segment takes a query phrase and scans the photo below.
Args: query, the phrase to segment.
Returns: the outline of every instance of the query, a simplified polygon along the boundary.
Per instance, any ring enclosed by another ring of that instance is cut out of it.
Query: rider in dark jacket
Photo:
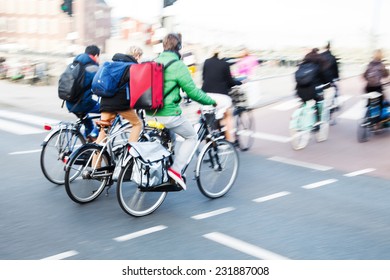
[[[84,53],[77,56],[74,60],[79,62],[84,65],[87,65],[85,69],[84,87],[89,86],[84,93],[80,101],[73,103],[66,100],[66,105],[69,111],[73,113],[78,116],[81,114],[96,113],[100,113],[99,109],[100,105],[93,97],[91,89],[91,84],[93,79],[95,75],[98,70],[99,64],[99,60],[100,50],[96,45],[91,45],[86,48]],[[97,139],[98,131],[94,125],[92,120],[88,119],[85,123],[85,136],[91,138],[91,140]]]

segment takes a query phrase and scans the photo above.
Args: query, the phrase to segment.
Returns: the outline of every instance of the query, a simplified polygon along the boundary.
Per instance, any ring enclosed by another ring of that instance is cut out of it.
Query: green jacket
[[[157,111],[148,111],[147,115],[164,116],[174,116],[181,115],[182,111],[180,105],[181,97],[180,92],[180,88],[193,100],[203,105],[212,105],[216,102],[204,92],[196,86],[187,67],[182,60],[181,61],[176,53],[169,51],[163,51],[155,61],[164,64],[164,65],[173,60],[177,59],[178,61],[170,65],[164,72],[164,95],[174,87],[176,88],[170,92],[168,96],[164,97],[164,107],[156,112]]]

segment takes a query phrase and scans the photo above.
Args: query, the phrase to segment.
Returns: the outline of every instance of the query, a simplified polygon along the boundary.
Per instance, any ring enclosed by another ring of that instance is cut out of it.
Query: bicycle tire
[[[195,177],[196,177],[198,187],[202,194],[209,198],[215,199],[224,196],[232,187],[238,175],[239,162],[238,153],[234,146],[229,142],[224,139],[210,142],[204,146],[197,160]]]
[[[327,140],[329,135],[329,131],[330,123],[329,124],[330,116],[330,110],[326,107],[324,108],[323,108],[321,116],[321,122],[319,129],[315,134],[315,135],[317,142],[322,142]]]
[[[236,139],[238,140],[238,144],[241,151],[245,151],[249,150],[252,146],[254,142],[253,134],[254,132],[254,122],[253,115],[251,110],[244,109],[237,114],[236,119]]]
[[[131,181],[131,174],[133,171],[133,166],[134,162],[132,157],[122,169],[118,177],[117,186],[117,196],[118,202],[122,210],[126,213],[134,217],[140,217],[148,215],[152,213],[159,208],[167,196],[167,192],[149,192],[141,191],[139,187],[135,182]]]
[[[61,129],[63,130],[58,130],[51,135],[47,142],[43,144],[40,156],[40,166],[43,173],[46,178],[51,182],[58,185],[63,185],[65,182],[64,175],[65,177],[65,166],[68,159],[72,152],[87,142],[80,132],[73,129]]]
[[[103,147],[96,144],[85,144],[73,153],[66,166],[65,177],[65,188],[68,195],[75,203],[83,204],[94,201],[103,191],[110,179],[110,170],[109,170],[111,161],[107,152],[103,152],[101,155],[101,166],[99,169],[95,169],[92,165],[92,156],[101,153]],[[98,173],[96,175],[92,172]]]

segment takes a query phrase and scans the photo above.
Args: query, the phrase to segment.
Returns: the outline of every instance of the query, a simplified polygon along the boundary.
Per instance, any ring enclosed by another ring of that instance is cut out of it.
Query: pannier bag
[[[167,172],[168,167],[170,160],[171,153],[166,149],[158,142],[130,142],[131,147],[129,153],[134,159],[134,164],[132,169],[131,180],[143,187],[151,187],[160,185],[167,182],[169,179]]]
[[[164,104],[163,102],[164,96],[164,69],[166,69],[173,63],[178,60],[174,60],[164,65],[153,61],[136,64],[131,65],[130,70],[130,79],[129,83],[130,95],[130,108],[136,109],[140,109],[153,110],[162,108]],[[169,94],[173,89],[170,92],[165,94],[165,96]]]

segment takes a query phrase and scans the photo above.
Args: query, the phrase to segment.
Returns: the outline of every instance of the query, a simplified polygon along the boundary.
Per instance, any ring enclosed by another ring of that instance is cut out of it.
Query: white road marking
[[[303,167],[320,171],[326,171],[332,169],[332,167],[326,166],[310,163],[299,161],[294,160],[286,158],[275,156],[267,159],[279,162],[292,165]]]
[[[33,115],[16,112],[4,110],[0,110],[0,117],[5,118],[12,120],[15,120],[40,126],[43,128],[44,124],[47,123],[53,124],[54,123],[58,123],[59,121],[54,119],[46,118]]]
[[[42,128],[42,129],[35,128],[27,125],[25,125],[18,123],[0,119],[0,130],[6,131],[15,134],[20,135],[35,134],[47,132],[43,129],[43,125]]]
[[[299,106],[301,103],[299,98],[294,98],[296,99],[289,100],[281,103],[275,106],[271,107],[272,110],[283,111],[287,111]]]
[[[30,150],[24,151],[12,152],[8,154],[10,155],[17,155],[24,154],[35,153],[40,152],[43,150],[41,149],[38,149],[34,150]]]
[[[192,219],[199,220],[209,218],[218,215],[222,214],[235,210],[235,208],[231,207],[225,207],[227,208],[222,208],[217,210],[208,212],[206,213],[195,215],[191,217]]]
[[[256,132],[252,134],[253,139],[254,138],[266,140],[282,143],[287,143],[291,141],[291,137],[280,136],[266,133],[258,132]]]
[[[337,179],[327,179],[329,180],[325,180],[317,182],[303,186],[302,187],[302,188],[307,189],[312,189],[316,188],[330,184],[331,184],[338,181]]]
[[[252,200],[255,202],[259,202],[258,203],[267,201],[278,198],[291,194],[290,192],[284,191],[285,192],[280,192],[266,196],[257,198]]]
[[[59,260],[71,257],[76,255],[79,254],[77,251],[72,250],[70,251],[69,251],[58,254],[45,258],[44,258],[40,260]]]
[[[345,174],[343,175],[347,177],[352,177],[364,174],[375,171],[377,169],[372,168],[368,168],[366,169],[360,170],[353,172]]]
[[[126,241],[139,237],[156,232],[166,229],[167,227],[163,225],[159,225],[161,226],[157,226],[142,230],[132,233],[114,238],[115,241],[122,242]]]
[[[236,250],[252,256],[260,259],[267,260],[284,260],[288,259],[288,258],[259,247],[238,239],[229,236],[218,232],[213,232],[203,235],[203,236],[208,239],[216,242]]]
[[[365,100],[361,100],[355,104],[346,111],[342,113],[337,117],[339,118],[353,120],[358,120],[363,118],[365,113],[365,105],[367,101]]]

